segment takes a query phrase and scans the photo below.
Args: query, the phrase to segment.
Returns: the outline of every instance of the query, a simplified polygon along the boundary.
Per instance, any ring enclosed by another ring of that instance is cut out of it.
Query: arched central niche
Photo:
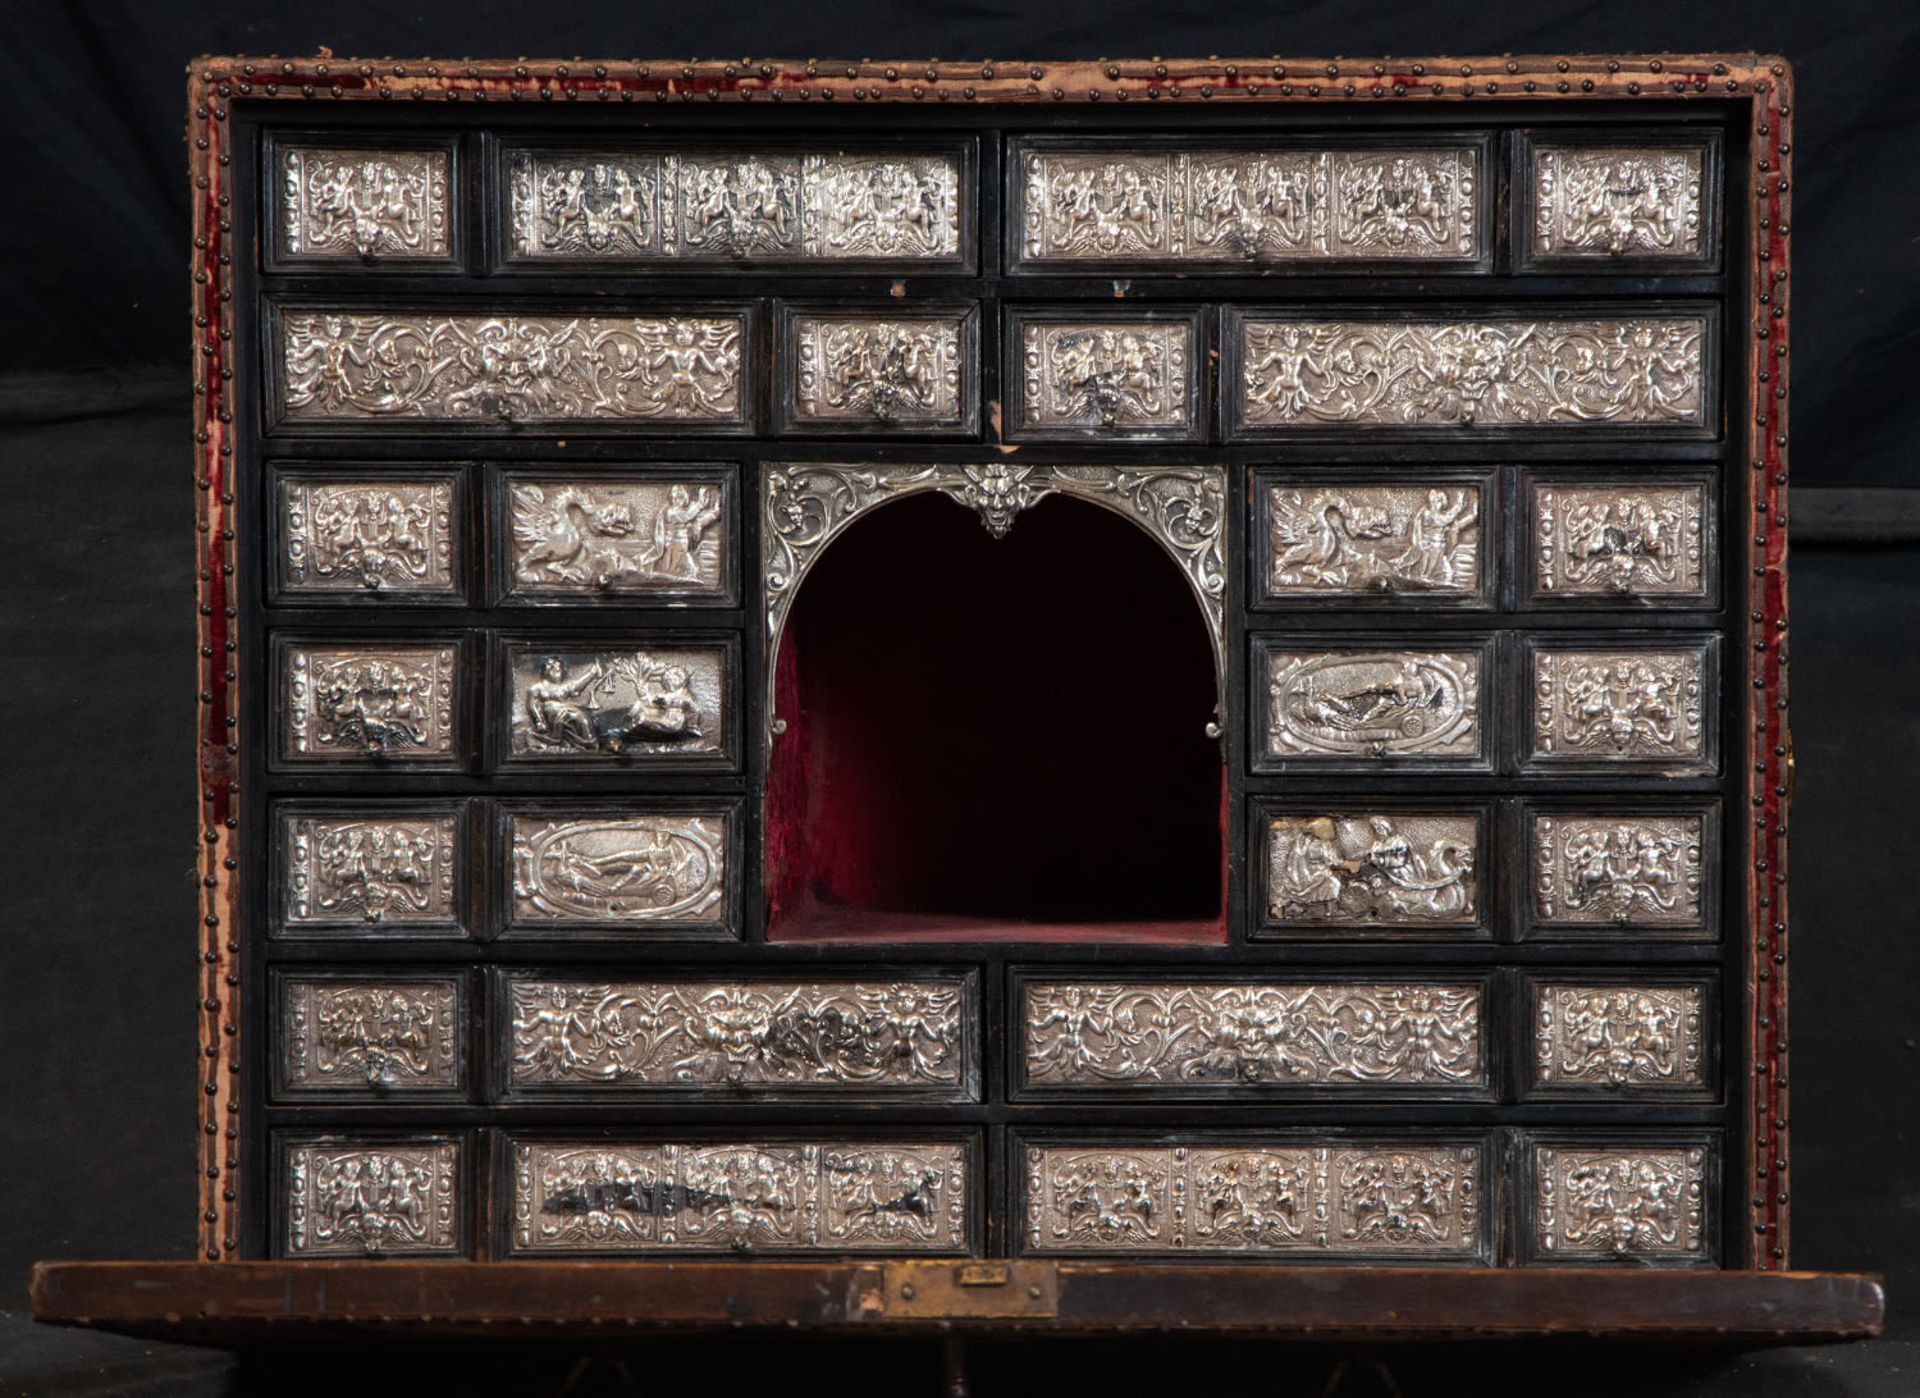
[[[769,939],[1224,941],[1226,776],[1215,727],[1220,679],[1220,477],[1211,470],[1126,471],[1115,468],[793,468],[771,477],[763,517],[775,706],[765,823]]]

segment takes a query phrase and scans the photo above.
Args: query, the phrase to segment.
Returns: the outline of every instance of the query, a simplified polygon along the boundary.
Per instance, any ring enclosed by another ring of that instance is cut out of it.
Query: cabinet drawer
[[[442,1135],[397,1136],[386,1132],[348,1135],[281,1135],[276,1139],[281,1215],[279,1251],[285,1256],[299,1258],[396,1256],[411,1257],[463,1257],[470,1251],[464,1138]]]
[[[275,1091],[281,1097],[374,1101],[403,1098],[460,1097],[466,1084],[467,993],[463,975],[361,972],[275,972],[273,997],[279,1042],[274,1062]]]

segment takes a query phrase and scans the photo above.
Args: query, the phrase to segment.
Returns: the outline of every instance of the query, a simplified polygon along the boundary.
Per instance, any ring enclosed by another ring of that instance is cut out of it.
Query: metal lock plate
[[[877,1308],[869,1303],[875,1298],[871,1287],[862,1286],[861,1313],[876,1319],[1004,1318],[1054,1318],[1058,1312],[1059,1281],[1057,1264],[1031,1261],[977,1260],[969,1261],[888,1261],[882,1269]]]

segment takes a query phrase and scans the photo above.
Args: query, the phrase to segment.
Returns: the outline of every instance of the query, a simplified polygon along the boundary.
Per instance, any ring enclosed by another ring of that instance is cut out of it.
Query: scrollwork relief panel
[[[796,981],[681,979],[641,981],[550,979],[522,975],[509,981],[510,1083],[517,1090],[693,1090],[717,1088],[849,1093],[877,1091],[952,1098],[965,1087],[971,1030],[969,998],[961,980]]]
[[[1711,768],[1707,737],[1710,671],[1706,646],[1680,648],[1538,649],[1531,660],[1533,687],[1532,760],[1544,763],[1667,763],[1694,770]]]
[[[1489,1082],[1483,1032],[1483,991],[1477,983],[1403,982],[1132,982],[1036,981],[1025,984],[1020,998],[1025,1079],[1031,1086],[1069,1088],[1140,1086],[1164,1092],[1182,1087],[1377,1087],[1434,1090],[1482,1088]]]
[[[512,423],[617,421],[631,426],[658,424],[684,429],[740,429],[748,419],[746,319],[743,314],[644,316],[498,314],[462,315],[403,312],[286,309],[279,313],[277,401],[283,421],[294,424],[385,421]]]
[[[957,431],[971,428],[973,416],[974,334],[971,316],[965,312],[937,316],[793,314],[788,332],[791,358],[787,414],[792,429],[830,429],[861,425],[904,432]]]
[[[1699,1090],[1706,1085],[1704,1013],[1707,993],[1703,984],[1616,984],[1544,982],[1534,986],[1534,1030],[1535,1082],[1544,1089],[1589,1089],[1617,1091],[1654,1088]]]
[[[344,979],[331,976],[289,976],[282,983],[283,1020],[277,1068],[281,1091],[369,1097],[457,1089],[461,1079],[462,989],[458,977]]]
[[[290,146],[279,149],[281,191],[277,253],[283,261],[444,261],[452,254],[449,195],[451,156],[447,149],[399,150]]]
[[[1704,817],[1697,814],[1658,811],[1598,814],[1537,810],[1532,817],[1532,910],[1535,921],[1548,930],[1608,927],[1688,930],[1706,927],[1705,892],[1710,885]]]
[[[453,479],[322,480],[285,475],[278,484],[280,546],[279,585],[286,593],[318,598],[397,596],[437,599],[458,594],[462,586],[454,571],[459,532],[455,522],[456,494]]]
[[[1530,251],[1538,259],[1578,258],[1589,259],[1654,258],[1672,261],[1698,261],[1710,253],[1705,182],[1709,158],[1706,146],[1635,147],[1538,143],[1531,148],[1533,178]]]
[[[458,820],[450,814],[412,815],[369,812],[347,814],[283,813],[280,818],[281,919],[285,930],[294,935],[330,929],[397,933],[408,936],[457,931],[460,917],[456,896]]]
[[[1243,316],[1236,322],[1236,370],[1228,394],[1238,431],[1256,433],[1345,425],[1404,428],[1641,426],[1699,430],[1709,427],[1707,358],[1709,321],[1699,316],[1527,320],[1337,321]]]
[[[460,1145],[445,1139],[401,1140],[362,1141],[302,1140],[283,1142],[283,1188],[286,1254],[295,1257],[450,1256],[461,1253]]]
[[[413,762],[448,763],[457,759],[455,731],[457,648],[452,646],[282,644],[278,649],[281,700],[280,757],[290,762]]]

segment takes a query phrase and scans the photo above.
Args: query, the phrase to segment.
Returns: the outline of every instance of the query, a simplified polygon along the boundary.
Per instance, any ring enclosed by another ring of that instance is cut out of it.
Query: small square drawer
[[[465,1138],[456,1135],[369,1133],[345,1134],[282,1134],[275,1139],[280,1211],[277,1251],[289,1258],[420,1257],[461,1257],[471,1251]]]

